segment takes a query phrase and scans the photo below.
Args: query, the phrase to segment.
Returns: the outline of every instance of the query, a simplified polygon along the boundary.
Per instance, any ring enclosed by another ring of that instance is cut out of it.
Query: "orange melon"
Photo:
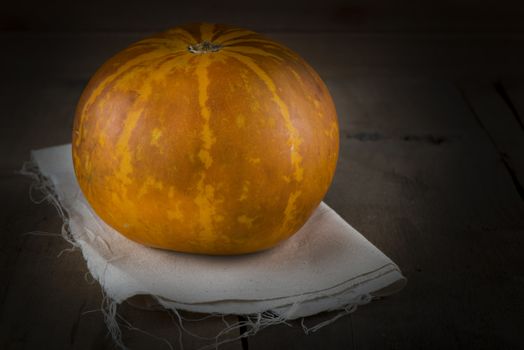
[[[252,31],[231,26],[203,23],[180,26],[137,42],[117,54],[100,67],[88,83],[77,106],[73,133],[72,150],[75,173],[83,193],[95,212],[109,225],[128,238],[144,245],[183,252],[224,255],[248,253],[270,248],[298,231],[322,200],[333,178],[338,155],[339,142],[337,116],[331,96],[318,74],[297,54],[285,46]]]

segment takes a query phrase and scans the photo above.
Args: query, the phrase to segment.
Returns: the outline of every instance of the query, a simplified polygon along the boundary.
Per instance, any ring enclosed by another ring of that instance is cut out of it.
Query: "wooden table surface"
[[[339,114],[341,150],[335,179],[325,201],[395,262],[409,279],[406,288],[397,294],[374,302],[306,337],[297,323],[268,328],[253,337],[219,347],[225,349],[463,349],[515,349],[524,347],[524,139],[524,34],[500,33],[496,34],[269,32],[265,33],[295,49],[316,68],[331,90]],[[101,311],[102,295],[99,285],[88,277],[85,262],[78,250],[57,255],[69,246],[59,237],[25,234],[32,231],[59,233],[62,222],[50,204],[37,205],[28,200],[30,180],[15,173],[28,158],[30,150],[69,142],[75,104],[90,75],[107,58],[146,33],[30,33],[0,33],[2,52],[0,56],[1,155],[0,324],[0,349],[113,349]],[[118,312],[135,327],[124,330],[123,340],[131,349],[169,349],[163,338],[167,338],[178,349],[180,332],[172,314],[162,311],[144,311],[123,303]],[[202,336],[214,336],[223,326],[222,318],[184,323],[187,329]],[[195,349],[213,342],[183,334],[180,340],[185,349]],[[305,320],[312,325],[322,317],[313,317]],[[185,313],[185,317],[196,318],[204,316]]]

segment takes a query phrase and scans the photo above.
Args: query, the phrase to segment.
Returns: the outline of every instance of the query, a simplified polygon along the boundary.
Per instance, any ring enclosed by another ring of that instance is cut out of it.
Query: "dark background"
[[[297,1],[228,1],[216,2],[134,1],[12,1],[0,5],[0,200],[0,349],[64,348],[87,349],[113,348],[99,310],[103,298],[98,285],[83,277],[87,271],[79,250],[56,257],[68,245],[59,237],[24,234],[33,231],[60,233],[61,222],[51,205],[34,205],[28,195],[30,180],[16,173],[31,150],[69,142],[75,105],[84,85],[99,65],[116,52],[146,35],[186,22],[203,21],[233,24],[260,31],[296,50],[322,75],[334,98],[341,123],[341,152],[335,179],[325,201],[397,263],[409,280],[403,292],[372,303],[307,337],[297,325],[272,327],[243,342],[237,341],[223,348],[342,349],[403,349],[440,348],[523,349],[524,303],[524,7],[520,1]],[[123,303],[118,311],[136,326],[177,343],[177,330],[170,314],[162,311],[142,311]],[[135,330],[125,330],[123,339],[132,348],[167,348],[163,342]],[[219,318],[186,325],[200,335],[213,335],[224,326]],[[185,335],[182,341],[188,350],[210,343]],[[306,321],[314,323],[322,318],[312,317]]]
[[[370,33],[385,32],[390,33],[409,32],[426,33],[430,32],[447,33],[480,33],[522,32],[524,26],[522,19],[523,9],[520,1],[455,1],[451,0],[431,1],[406,0],[393,2],[385,0],[359,1],[330,0],[316,1],[285,0],[249,1],[232,0],[215,2],[209,1],[144,1],[132,0],[108,1],[98,0],[86,2],[60,0],[47,3],[35,1],[22,1],[5,3],[2,9],[0,28],[5,31],[58,32],[138,32],[157,31],[183,22],[204,21],[233,24],[264,32],[333,32]]]

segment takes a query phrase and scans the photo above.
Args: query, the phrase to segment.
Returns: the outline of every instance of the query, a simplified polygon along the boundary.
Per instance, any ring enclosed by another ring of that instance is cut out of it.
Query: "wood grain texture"
[[[523,311],[522,303],[505,297],[523,290],[518,267],[524,262],[521,257],[524,206],[496,152],[452,83],[438,80],[394,80],[362,79],[343,84],[348,107],[348,123],[341,122],[341,128],[347,127],[345,151],[351,156],[340,173],[347,174],[345,191],[339,190],[327,196],[336,209],[399,265],[408,278],[408,286],[398,295],[363,308],[352,316],[356,348],[459,348],[466,344],[476,347],[493,346],[500,342],[511,347],[519,344],[516,326],[499,327]]]
[[[482,126],[455,82],[469,76],[490,83],[485,96],[498,98],[491,82],[501,81],[518,111],[523,104],[522,95],[506,83],[524,77],[522,36],[516,34],[475,36],[401,34],[382,35],[312,34],[269,34],[302,54],[326,80],[336,103],[341,125],[341,153],[333,186],[325,201],[397,263],[409,279],[407,287],[397,295],[379,300],[311,335],[304,336],[298,324],[267,329],[247,341],[249,348],[403,349],[438,348],[521,348],[524,281],[522,252],[524,248],[524,205],[499,151],[505,136],[516,134],[515,128],[496,117],[509,111],[503,99],[480,111],[495,119],[497,131],[487,124]],[[67,245],[58,238],[21,235],[32,230],[58,232],[61,224],[51,206],[31,204],[27,195],[29,180],[13,173],[29,155],[29,150],[69,142],[74,107],[85,83],[100,63],[143,34],[24,34],[1,34],[7,54],[0,55],[2,123],[0,130],[0,192],[2,196],[0,257],[0,348],[32,348],[45,345],[49,348],[113,348],[100,313],[82,313],[101,306],[100,288],[83,280],[86,267],[78,251],[55,258]],[[177,343],[177,335],[170,316],[156,311],[140,311],[125,305],[120,310],[129,321]],[[125,331],[125,340],[136,348],[168,348],[162,342],[135,331]],[[192,325],[196,333],[212,334],[223,325],[219,319]],[[186,350],[200,347],[203,342],[185,337]],[[340,49],[327,56],[327,49],[342,41]],[[241,341],[230,346],[240,350]],[[317,317],[305,321],[315,323]]]

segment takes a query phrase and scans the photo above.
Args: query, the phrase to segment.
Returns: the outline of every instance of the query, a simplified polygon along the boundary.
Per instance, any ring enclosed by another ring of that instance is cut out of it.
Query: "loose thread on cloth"
[[[283,315],[270,310],[250,315],[241,315],[243,319],[233,323],[227,322],[226,317],[233,315],[214,313],[197,319],[184,318],[175,307],[165,308],[178,332],[178,346],[183,350],[182,333],[196,338],[214,342],[200,348],[200,350],[215,349],[221,345],[249,337],[270,326],[283,324],[292,327],[289,322],[289,318],[301,303],[296,301]],[[51,204],[56,210],[63,222],[60,234],[40,231],[27,232],[26,235],[53,236],[61,236],[71,247],[63,249],[57,256],[58,259],[64,252],[71,252],[80,247],[71,231],[70,222],[70,214],[67,209],[63,207],[52,180],[41,173],[35,161],[31,159],[23,164],[22,169],[17,173],[29,177],[33,180],[29,188],[29,197],[32,202],[39,204],[46,202]],[[85,311],[83,315],[94,312],[101,312],[109,334],[116,345],[121,349],[127,349],[123,339],[121,326],[131,331],[136,331],[164,342],[169,349],[174,349],[173,345],[166,339],[136,327],[117,312],[119,303],[105,292],[103,280],[105,276],[105,269],[99,281],[102,292],[102,301],[100,309]],[[221,317],[225,327],[215,337],[204,337],[191,332],[184,326],[184,322],[198,322],[215,317]],[[309,334],[336,321],[340,318],[355,311],[358,305],[368,303],[372,297],[366,294],[359,302],[342,307],[337,314],[327,320],[318,323],[312,326],[305,326],[305,318],[302,318],[300,324],[305,334]],[[83,278],[91,285],[96,279],[87,271]],[[106,269],[112,261],[120,258],[116,257],[107,262]],[[233,332],[238,332],[236,336],[225,338]],[[41,194],[42,198],[36,198],[35,193]],[[110,252],[112,249],[104,242]],[[91,231],[86,235],[95,235]],[[93,281],[87,281],[89,276]]]
[[[371,295],[367,294],[362,296],[360,302],[346,305],[343,309],[330,319],[320,322],[312,326],[305,325],[305,320],[304,316],[301,320],[301,325],[303,330],[306,335],[313,333],[326,326],[333,323],[342,317],[350,314],[357,310],[358,306],[366,304],[370,302],[373,298]]]
[[[116,314],[116,315],[127,329],[131,331],[136,331],[143,334],[163,342],[170,350],[174,350],[174,348],[172,344],[166,339],[162,337],[157,336],[151,333],[136,327],[132,325],[129,321],[124,318],[119,314]],[[179,344],[183,349],[182,341],[181,343],[181,339],[179,336]]]
[[[41,174],[41,173],[34,159],[32,159],[23,163],[22,167],[18,172],[18,174],[30,177],[33,180],[30,185],[29,190],[29,197],[32,202],[36,204],[41,204],[45,202],[50,203],[56,210],[62,221],[61,231],[60,234],[65,241],[70,244],[71,248],[66,248],[58,253],[57,257],[59,257],[65,252],[71,252],[79,247],[71,232],[69,222],[69,212],[62,206],[54,185],[52,180]],[[37,200],[34,195],[35,192],[39,193],[43,196]],[[35,234],[42,231],[32,231],[25,234]]]

